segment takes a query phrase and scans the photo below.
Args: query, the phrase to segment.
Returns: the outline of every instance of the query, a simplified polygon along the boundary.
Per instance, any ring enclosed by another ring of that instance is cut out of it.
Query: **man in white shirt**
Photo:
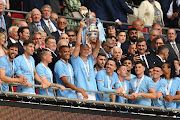
[[[11,26],[8,31],[9,37],[7,39],[7,46],[8,46],[13,43],[17,43],[19,38],[18,33],[18,29],[20,28],[16,26]]]

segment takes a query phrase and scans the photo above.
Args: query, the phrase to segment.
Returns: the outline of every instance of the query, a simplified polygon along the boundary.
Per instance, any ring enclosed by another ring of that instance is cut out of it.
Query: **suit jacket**
[[[128,53],[128,49],[131,44],[130,41],[128,41],[124,42],[122,45],[121,43],[121,48],[123,52],[123,54],[127,54]]]
[[[30,39],[32,39],[34,33],[39,31],[38,30],[38,29],[34,23],[33,21],[32,24],[31,22],[28,26],[30,31]],[[44,30],[47,34],[47,36],[51,36],[51,34],[48,27],[45,25],[41,23],[41,25]]]
[[[4,15],[3,14],[6,26],[6,30],[8,31],[8,30],[11,26],[12,25],[12,21],[11,17]],[[8,35],[8,32],[7,33]]]
[[[8,48],[11,43],[12,45],[12,43],[9,37],[7,39],[7,44],[8,42],[7,46]]]
[[[161,66],[162,66],[163,62],[161,60],[158,56],[156,56],[152,59],[153,61],[153,63],[156,67],[156,65]]]
[[[169,49],[169,55],[168,59],[169,61],[173,61],[174,59],[178,59],[178,56],[176,54],[169,41],[166,43],[166,45]],[[176,45],[178,49],[178,50],[180,54],[180,44],[175,43],[177,44]]]
[[[24,49],[20,42],[19,41],[18,39],[18,43],[16,43],[19,47],[18,51],[18,55],[22,55],[24,53]]]
[[[41,19],[41,23],[47,26],[48,27],[43,19]],[[51,20],[51,21],[57,29],[58,29],[58,28],[55,22]]]
[[[85,4],[81,4],[85,6],[93,12],[95,12],[95,13],[98,19],[99,18],[100,20],[104,20],[111,21],[117,19],[116,13],[114,7],[112,3],[112,0],[83,0],[85,1],[81,2]]]
[[[111,0],[112,2],[113,7],[115,10],[116,17],[122,22],[125,23],[127,23],[127,14],[130,13],[128,14],[133,14],[132,8],[131,10],[127,5],[124,0]],[[128,26],[120,26],[120,28],[124,29],[128,29]]]

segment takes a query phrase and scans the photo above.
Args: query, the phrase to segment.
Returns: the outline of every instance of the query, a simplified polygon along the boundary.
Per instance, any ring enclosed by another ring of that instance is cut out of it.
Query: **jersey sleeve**
[[[147,77],[147,85],[148,89],[155,88],[155,84],[151,78]],[[145,77],[145,79],[146,79],[146,78]]]
[[[39,77],[46,76],[45,72],[45,68],[41,65],[39,63],[36,67],[36,71],[39,76]]]
[[[21,67],[20,69],[21,60],[20,62],[20,57],[18,57],[13,60],[14,61],[14,65],[16,69],[15,72],[16,75],[18,75],[22,74]]]
[[[62,65],[59,61],[55,66],[55,71],[54,71],[58,76],[58,78],[60,78],[64,76],[67,76],[65,70],[64,71],[65,67],[63,65],[63,63]]]
[[[6,66],[5,62],[9,62],[4,59],[3,58],[2,56],[0,59],[0,69],[6,69]]]

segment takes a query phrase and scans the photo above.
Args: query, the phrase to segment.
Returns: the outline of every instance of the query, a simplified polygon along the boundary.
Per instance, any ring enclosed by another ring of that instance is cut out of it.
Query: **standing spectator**
[[[137,29],[137,31],[139,31],[143,32],[144,26],[142,21],[140,20],[135,20],[134,22],[133,20],[132,27]]]
[[[28,12],[25,18],[25,19],[27,23],[28,24],[32,23],[32,11]]]
[[[27,26],[29,26],[30,34],[30,40],[32,38],[34,33],[39,31],[40,30],[45,31],[49,37],[51,34],[47,26],[43,24],[42,24],[40,20],[41,20],[41,12],[37,9],[36,8],[32,10],[32,21],[34,21]]]
[[[11,26],[8,31],[9,37],[7,39],[7,44],[8,42],[7,46],[8,46],[13,43],[17,43],[19,38],[18,33],[18,31],[19,27],[15,26]]]
[[[73,44],[71,43],[76,41],[76,34],[74,30],[69,30],[65,33],[68,35],[69,39],[69,43],[71,44]]]
[[[0,27],[1,27],[6,30],[6,33],[12,24],[12,20],[11,17],[4,15],[3,14],[5,10],[5,5],[3,1],[4,0],[0,0]]]
[[[175,38],[176,40],[177,35],[175,29],[168,29],[167,33],[166,37],[167,35],[168,41],[166,44],[166,45],[169,49],[169,54],[171,55],[172,59],[171,60],[177,59],[180,60],[180,44],[176,43]]]
[[[151,26],[154,24],[152,23],[159,23],[163,26],[164,26],[163,17],[163,13],[161,9],[161,5],[159,4],[160,3],[154,0],[145,0],[142,2],[141,3],[138,9],[138,17],[142,22],[143,20],[144,25]]]
[[[122,60],[121,62],[122,54],[122,49],[120,47],[116,46],[112,48],[111,51],[112,58],[116,58],[116,59],[120,66],[121,64],[122,66]]]
[[[124,30],[120,30],[117,35],[116,37],[117,41],[117,46],[121,48],[121,44],[123,44],[126,40],[126,32]]]

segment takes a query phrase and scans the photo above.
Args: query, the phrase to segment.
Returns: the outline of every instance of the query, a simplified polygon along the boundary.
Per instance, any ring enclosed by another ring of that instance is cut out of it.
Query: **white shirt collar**
[[[17,41],[10,37],[9,38],[12,43],[16,43]]]
[[[163,63],[167,61],[165,60],[163,60],[159,55],[155,55],[158,56]]]
[[[19,40],[19,41],[23,47],[23,41]]]
[[[65,29],[63,32],[59,30],[58,31],[60,35],[63,33],[65,33]]]

